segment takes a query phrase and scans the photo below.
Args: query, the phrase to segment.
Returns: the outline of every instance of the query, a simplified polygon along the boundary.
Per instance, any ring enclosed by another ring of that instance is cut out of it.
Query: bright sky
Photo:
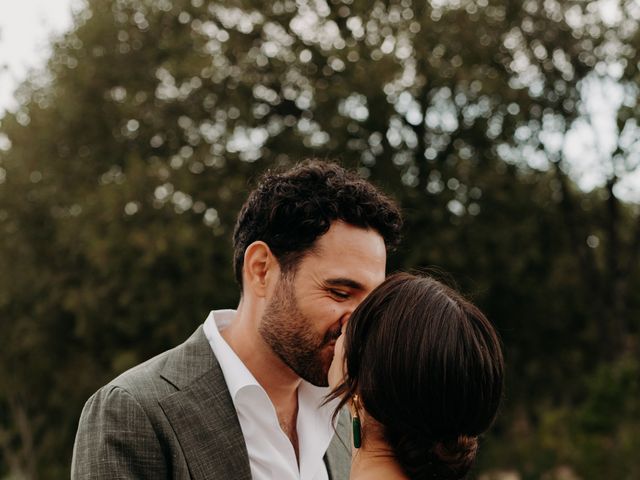
[[[81,8],[82,0],[0,0],[0,117],[7,110],[12,110],[16,107],[14,92],[19,83],[27,77],[30,68],[39,68],[44,65],[50,53],[50,40],[53,36],[64,32],[70,28],[72,23],[72,8]],[[586,128],[578,127],[572,130],[565,153],[572,160],[572,174],[584,188],[588,190],[603,182],[603,164],[594,152],[597,148],[593,141],[593,134]],[[610,95],[616,90],[609,88],[607,92],[597,88],[589,93],[592,105],[598,109],[602,123],[597,129],[604,138],[614,138],[615,123],[614,119],[615,109],[612,105]],[[616,193],[619,197],[640,203],[640,167],[633,174],[629,175],[622,181]],[[615,9],[609,7],[612,0],[600,0],[601,14],[607,18],[615,13]]]
[[[29,68],[43,66],[50,52],[48,46],[51,35],[62,33],[70,28],[72,21],[72,5],[78,5],[78,0],[0,0],[0,117],[7,109],[12,110],[15,106],[13,93],[18,84],[26,78]]]

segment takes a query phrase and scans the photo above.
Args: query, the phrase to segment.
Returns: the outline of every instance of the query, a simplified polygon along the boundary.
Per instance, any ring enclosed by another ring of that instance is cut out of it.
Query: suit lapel
[[[186,343],[174,351],[174,355],[170,356],[162,372],[162,377],[177,387],[178,391],[164,398],[159,402],[179,441],[186,459],[192,479],[197,480],[232,478],[242,480],[251,480],[250,470],[247,450],[234,406],[226,385],[222,372],[200,327]]]
[[[349,415],[344,408],[338,416],[338,423],[336,427],[336,433],[331,442],[324,458],[330,480],[346,480],[350,477],[351,459],[351,451],[350,446],[351,442],[350,433],[350,424]]]
[[[235,409],[221,370],[201,327],[182,345],[176,348],[168,358],[160,376],[179,390],[160,400],[159,404],[171,425],[182,448],[193,480],[223,479],[251,480],[251,476],[247,449]],[[349,478],[351,458],[350,445],[350,424],[348,412],[342,411],[339,416],[335,435],[324,458],[331,480],[345,480]]]

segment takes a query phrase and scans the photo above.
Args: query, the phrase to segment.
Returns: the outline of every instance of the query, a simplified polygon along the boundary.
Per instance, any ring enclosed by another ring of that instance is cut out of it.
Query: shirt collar
[[[236,310],[219,310],[210,312],[203,326],[204,332],[219,363],[234,404],[239,413],[239,419],[244,432],[247,421],[257,424],[261,421],[252,421],[252,415],[259,415],[263,421],[265,414],[273,416],[273,425],[277,426],[278,419],[274,408],[263,388],[219,333],[232,322],[236,315]],[[330,390],[326,387],[317,387],[302,379],[298,391],[298,420],[297,424],[300,455],[300,478],[314,478],[317,471],[323,467],[321,452],[325,452],[335,432],[335,426],[331,421],[332,414],[339,402],[338,398],[324,405],[325,399]],[[249,442],[248,447],[251,459],[252,449],[259,448]],[[267,433],[264,438],[270,438]]]
[[[232,398],[235,402],[238,392],[248,387],[258,387],[264,391],[262,387],[242,361],[224,339],[219,332],[225,328],[234,320],[236,313],[234,309],[211,311],[203,326],[204,332],[219,363]],[[319,425],[328,425],[333,432],[332,424],[326,421],[332,414],[339,401],[337,399],[324,404],[325,398],[331,390],[327,387],[317,387],[302,379],[298,392],[300,403],[299,408],[304,405],[305,414],[315,417],[319,420]]]
[[[219,310],[217,311],[212,311],[206,319],[203,327],[205,335],[210,344],[214,354],[217,359],[222,371],[231,396],[235,400],[238,392],[246,387],[255,386],[260,386],[257,380],[223,338],[219,332],[232,322],[236,314],[236,310]]]

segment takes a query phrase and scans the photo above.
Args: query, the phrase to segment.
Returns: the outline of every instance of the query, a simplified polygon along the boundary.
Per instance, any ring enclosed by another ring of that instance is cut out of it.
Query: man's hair
[[[315,241],[328,231],[333,222],[340,221],[365,229],[372,229],[381,235],[389,251],[399,243],[402,218],[396,203],[364,179],[336,164],[313,159],[302,162],[282,173],[267,171],[260,179],[257,188],[250,193],[238,216],[233,236],[235,277],[241,288],[245,248],[255,241],[265,241],[278,261],[284,274],[295,269],[298,263],[314,246]]]

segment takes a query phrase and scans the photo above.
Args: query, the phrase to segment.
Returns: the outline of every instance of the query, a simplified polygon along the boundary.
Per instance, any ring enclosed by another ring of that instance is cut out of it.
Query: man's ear
[[[277,260],[266,243],[262,241],[257,241],[252,243],[246,248],[244,256],[243,275],[243,286],[245,291],[250,290],[256,297],[266,297],[268,294],[279,277],[280,271],[279,264]]]

